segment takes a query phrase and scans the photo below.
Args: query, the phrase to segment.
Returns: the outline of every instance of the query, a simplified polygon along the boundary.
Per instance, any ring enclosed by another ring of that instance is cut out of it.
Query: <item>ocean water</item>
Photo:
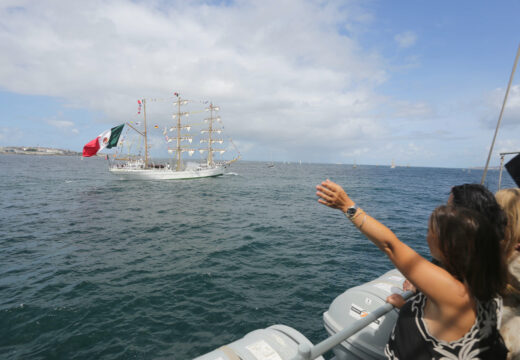
[[[190,359],[238,339],[251,331],[279,323],[294,327],[316,344],[327,336],[322,323],[322,315],[334,298],[347,289],[373,279],[392,268],[391,263],[338,212],[316,203],[315,185],[327,178],[340,183],[361,207],[391,228],[402,239],[426,257],[428,251],[425,239],[428,217],[433,209],[446,201],[452,185],[479,181],[483,172],[474,170],[427,168],[390,168],[386,166],[303,164],[277,164],[272,168],[261,162],[237,162],[222,177],[189,181],[121,181],[109,174],[105,160],[71,157],[0,156],[0,359]],[[489,171],[488,186],[493,192],[497,189],[498,171]],[[504,172],[503,187],[515,186],[509,176]]]

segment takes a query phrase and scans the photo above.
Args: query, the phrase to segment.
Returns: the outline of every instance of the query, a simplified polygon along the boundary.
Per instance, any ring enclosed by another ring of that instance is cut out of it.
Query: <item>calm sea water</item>
[[[190,359],[236,340],[253,330],[279,323],[294,327],[316,344],[327,336],[322,323],[322,314],[336,296],[351,287],[373,279],[392,267],[391,263],[339,213],[316,203],[315,185],[327,178],[340,183],[365,210],[389,226],[402,239],[424,255],[428,254],[425,238],[427,219],[433,208],[446,201],[451,185],[480,181],[481,171],[454,169],[388,167],[305,164],[277,164],[273,169],[262,163],[238,162],[223,177],[190,181],[120,181],[109,175],[105,160],[70,157],[13,156],[0,156],[0,357],[4,359],[162,359]],[[498,171],[490,171],[488,176],[490,190],[496,191]],[[507,173],[502,186],[514,186]]]

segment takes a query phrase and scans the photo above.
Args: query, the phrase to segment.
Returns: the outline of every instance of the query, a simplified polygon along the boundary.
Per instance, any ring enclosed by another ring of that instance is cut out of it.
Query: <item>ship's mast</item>
[[[147,135],[147,131],[146,112],[146,99],[142,99],[143,107],[144,127],[144,131],[145,151],[145,168],[148,168],[148,154]]]
[[[195,151],[194,149],[182,145],[182,140],[187,140],[191,144],[193,137],[185,133],[183,135],[182,130],[186,128],[189,132],[191,127],[189,124],[182,125],[182,116],[189,116],[190,112],[181,112],[181,105],[187,104],[191,100],[182,99],[178,93],[175,93],[177,100],[172,103],[177,105],[177,113],[172,115],[173,119],[177,118],[176,119],[176,126],[171,128],[170,131],[176,128],[176,147],[173,149],[167,149],[171,154],[174,150],[177,154],[175,155],[177,164],[176,167],[176,171],[182,171],[182,152],[189,152],[190,157]],[[173,138],[171,139],[166,139],[169,143]]]
[[[211,103],[209,107],[210,107],[209,129],[208,134],[208,152],[207,163],[209,166],[213,165],[213,155],[212,150],[213,152],[212,143],[213,122],[213,117],[214,107],[212,103]]]
[[[209,118],[206,118],[205,121],[209,122],[207,130],[200,131],[203,133],[208,133],[208,138],[200,141],[208,142],[207,149],[208,153],[207,160],[207,166],[215,166],[213,155],[214,152],[218,152],[222,153],[225,151],[222,149],[215,149],[212,144],[216,142],[222,144],[223,140],[222,139],[214,138],[213,135],[214,132],[220,134],[222,130],[221,128],[214,128],[214,120],[220,121],[220,116],[214,116],[214,113],[220,109],[219,107],[214,105],[211,102],[206,111],[210,111],[210,115]]]
[[[177,121],[177,147],[176,151],[177,161],[177,165],[176,170],[179,171],[181,170],[181,114],[180,110],[181,106],[181,99],[179,95],[177,103],[178,104]]]

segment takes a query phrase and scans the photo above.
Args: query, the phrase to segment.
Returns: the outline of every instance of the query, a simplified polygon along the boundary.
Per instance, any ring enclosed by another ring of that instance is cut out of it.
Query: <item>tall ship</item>
[[[220,107],[210,103],[201,111],[189,112],[183,110],[183,106],[194,101],[182,98],[176,93],[172,104],[177,111],[171,115],[173,122],[169,125],[165,126],[163,131],[164,139],[168,152],[173,157],[166,162],[156,162],[151,159],[149,153],[149,133],[147,123],[147,115],[146,111],[147,99],[138,100],[139,108],[139,114],[143,109],[143,128],[139,130],[137,124],[126,123],[128,127],[140,136],[144,143],[144,154],[131,155],[130,150],[132,144],[126,144],[126,139],[121,139],[118,153],[109,166],[109,171],[120,178],[125,179],[163,180],[190,179],[221,176],[229,165],[240,158],[240,153],[230,138],[229,143],[233,146],[238,156],[231,160],[217,160],[216,155],[227,151],[221,146],[224,142],[222,121],[218,113]],[[190,132],[194,125],[188,122],[189,115],[199,112],[204,112],[210,115],[203,120],[198,147],[192,145],[196,137]],[[190,156],[197,152],[204,156],[200,162],[185,161],[183,157],[186,153]],[[128,150],[128,154],[124,155],[125,144]],[[155,125],[156,130],[159,125]]]

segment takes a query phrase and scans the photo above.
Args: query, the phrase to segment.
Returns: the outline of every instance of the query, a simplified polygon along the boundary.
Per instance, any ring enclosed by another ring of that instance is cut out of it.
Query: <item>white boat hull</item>
[[[225,167],[221,166],[207,168],[179,171],[165,168],[163,169],[138,169],[116,168],[109,168],[110,172],[121,179],[128,180],[176,180],[191,179],[220,176],[224,174]]]

